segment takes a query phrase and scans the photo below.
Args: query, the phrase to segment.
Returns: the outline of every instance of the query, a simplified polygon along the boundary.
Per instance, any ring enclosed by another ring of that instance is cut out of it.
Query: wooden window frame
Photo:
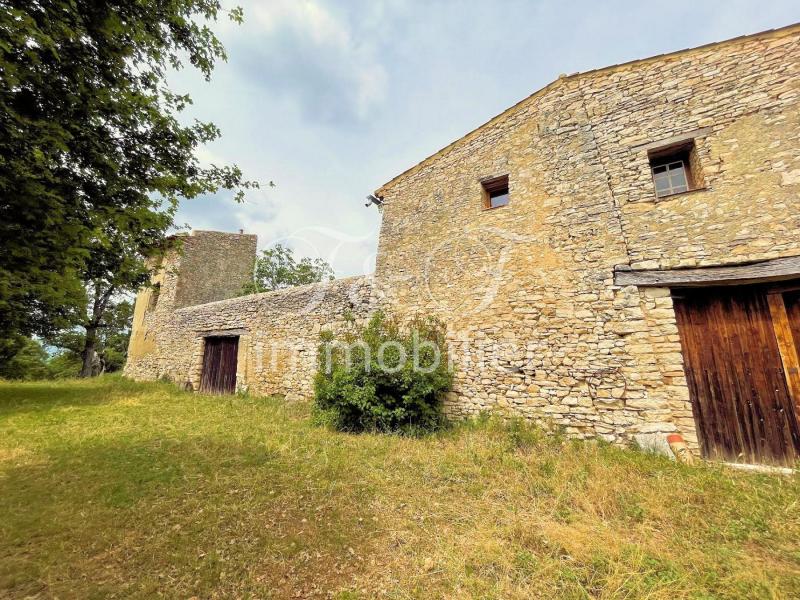
[[[696,152],[696,147],[694,139],[680,143],[649,150],[648,155],[650,172],[653,183],[655,197],[660,200],[673,196],[703,189],[701,173],[695,173],[692,167],[692,159]],[[686,184],[686,190],[675,190],[671,183],[669,189],[666,193],[659,193],[656,184],[656,168],[667,167],[667,174],[669,171],[669,167],[680,163],[684,173]]]
[[[659,198],[686,192],[691,189],[691,185],[690,168],[685,159],[676,157],[676,160],[672,160],[658,164],[651,164],[651,170],[655,186],[656,194]],[[679,172],[682,174],[682,182],[677,185],[673,185],[673,176]],[[657,184],[663,179],[666,183],[666,187],[661,192]],[[660,168],[663,171],[657,172]]]
[[[508,206],[510,201],[509,174],[499,176],[481,180],[482,190],[482,204],[484,210],[494,210]],[[500,195],[505,195],[509,198],[504,204],[492,205],[492,199]]]

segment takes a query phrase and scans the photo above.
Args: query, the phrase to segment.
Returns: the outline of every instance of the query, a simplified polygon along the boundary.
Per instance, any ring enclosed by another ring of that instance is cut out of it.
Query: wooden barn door
[[[790,329],[788,319],[793,310],[800,319],[800,305],[795,309],[789,306],[789,296],[763,287],[739,287],[674,290],[673,297],[684,356],[685,369],[703,454],[708,458],[751,463],[790,463],[800,458],[800,433],[792,387],[789,357],[787,353],[787,340],[796,354],[791,335],[787,338],[785,329]],[[800,333],[800,320],[794,326]]]
[[[236,381],[238,346],[239,337],[207,337],[205,341],[202,375],[200,390],[204,392],[221,394],[234,392],[236,387]]]

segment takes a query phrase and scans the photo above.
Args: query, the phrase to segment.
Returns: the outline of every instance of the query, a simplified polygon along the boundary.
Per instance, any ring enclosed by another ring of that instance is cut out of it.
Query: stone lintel
[[[637,144],[630,147],[633,151],[651,150],[663,148],[691,141],[691,140],[707,136],[712,131],[712,127],[703,127],[675,136],[663,139]]]
[[[233,337],[247,335],[247,330],[243,328],[234,328],[232,329],[201,330],[198,330],[197,335],[200,337]]]

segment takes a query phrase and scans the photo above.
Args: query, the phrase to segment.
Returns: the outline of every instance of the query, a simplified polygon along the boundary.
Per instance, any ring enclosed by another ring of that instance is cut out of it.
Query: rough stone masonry
[[[445,320],[457,378],[445,406],[456,417],[499,408],[544,424],[563,426],[570,435],[620,442],[678,432],[695,448],[698,441],[670,288],[621,284],[620,274],[743,265],[800,255],[800,25],[579,74],[564,76],[385,184],[375,193],[382,198],[382,222],[375,275],[231,299],[250,274],[255,248],[254,236],[199,232],[187,237],[183,251],[168,257],[156,280],[161,284],[156,302],[151,288],[139,294],[126,374],[143,380],[165,377],[194,388],[199,384],[204,338],[223,332],[240,335],[237,383],[258,393],[310,396],[319,331],[342,327],[347,314],[363,320],[379,306],[399,315],[434,314]],[[688,191],[657,197],[654,187],[654,160],[680,155],[692,181]],[[508,177],[508,204],[488,209],[485,180]]]

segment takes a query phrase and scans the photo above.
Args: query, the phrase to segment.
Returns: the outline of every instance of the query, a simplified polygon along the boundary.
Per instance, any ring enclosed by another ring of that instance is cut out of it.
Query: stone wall
[[[601,437],[613,442],[663,440],[663,433],[678,431],[695,447],[697,441],[670,289],[614,285],[614,269],[680,268],[741,263],[800,254],[800,112],[800,25],[785,29],[559,79],[378,189],[384,201],[375,279],[357,278],[225,300],[237,293],[253,264],[255,239],[206,232],[164,263],[157,303],[148,289],[138,297],[127,375],[148,379],[165,376],[194,388],[198,387],[205,336],[224,334],[240,336],[238,385],[263,395],[310,396],[320,330],[341,328],[350,314],[363,321],[378,305],[401,316],[432,313],[447,322],[456,383],[446,402],[451,415],[464,416],[498,408],[548,425],[560,425],[573,437]],[[702,173],[702,189],[656,199],[647,152],[678,141],[694,141],[693,169]],[[481,180],[508,174],[511,200],[507,206],[485,210]]]
[[[775,34],[733,42],[577,78],[571,84],[582,90],[582,101],[590,120],[616,206],[620,207],[630,264],[634,269],[689,267],[728,264],[800,254],[800,212],[796,210],[800,183],[800,27]],[[696,131],[695,141],[705,180],[702,190],[655,200],[646,145]]]
[[[338,331],[352,318],[362,323],[371,312],[373,304],[371,279],[367,277],[355,277],[246,296],[172,310],[166,303],[149,315],[148,328],[152,333],[154,351],[127,361],[126,375],[138,379],[166,378],[191,389],[199,389],[205,337],[217,335],[239,335],[239,348],[237,372],[237,388],[261,395],[282,395],[288,398],[310,397],[313,393],[313,377],[316,370],[316,353],[322,330]]]
[[[239,294],[244,284],[252,278],[256,251],[257,236],[243,233],[236,234],[212,231],[195,230],[188,234],[180,234],[171,239],[176,246],[155,264],[151,287],[141,289],[136,298],[131,336],[128,350],[127,373],[143,357],[160,352],[155,343],[159,329],[176,308],[231,298]]]
[[[252,234],[236,234],[213,231],[194,230],[191,235],[181,237],[182,244],[179,268],[180,272],[175,297],[175,308],[203,304],[237,296],[245,283],[251,280],[255,263],[257,240],[257,236]]]
[[[434,312],[447,321],[457,364],[456,385],[447,403],[452,414],[466,415],[497,406],[538,421],[563,425],[572,436],[599,436],[616,441],[679,430],[692,445],[697,443],[670,290],[614,286],[613,271],[616,266],[644,269],[730,264],[800,254],[798,186],[800,155],[798,116],[800,26],[560,79],[386,184],[377,193],[385,198],[375,280],[390,307],[401,312]],[[656,200],[646,149],[682,137],[693,137],[705,189]],[[481,179],[509,174],[510,202],[505,208],[483,209]]]

